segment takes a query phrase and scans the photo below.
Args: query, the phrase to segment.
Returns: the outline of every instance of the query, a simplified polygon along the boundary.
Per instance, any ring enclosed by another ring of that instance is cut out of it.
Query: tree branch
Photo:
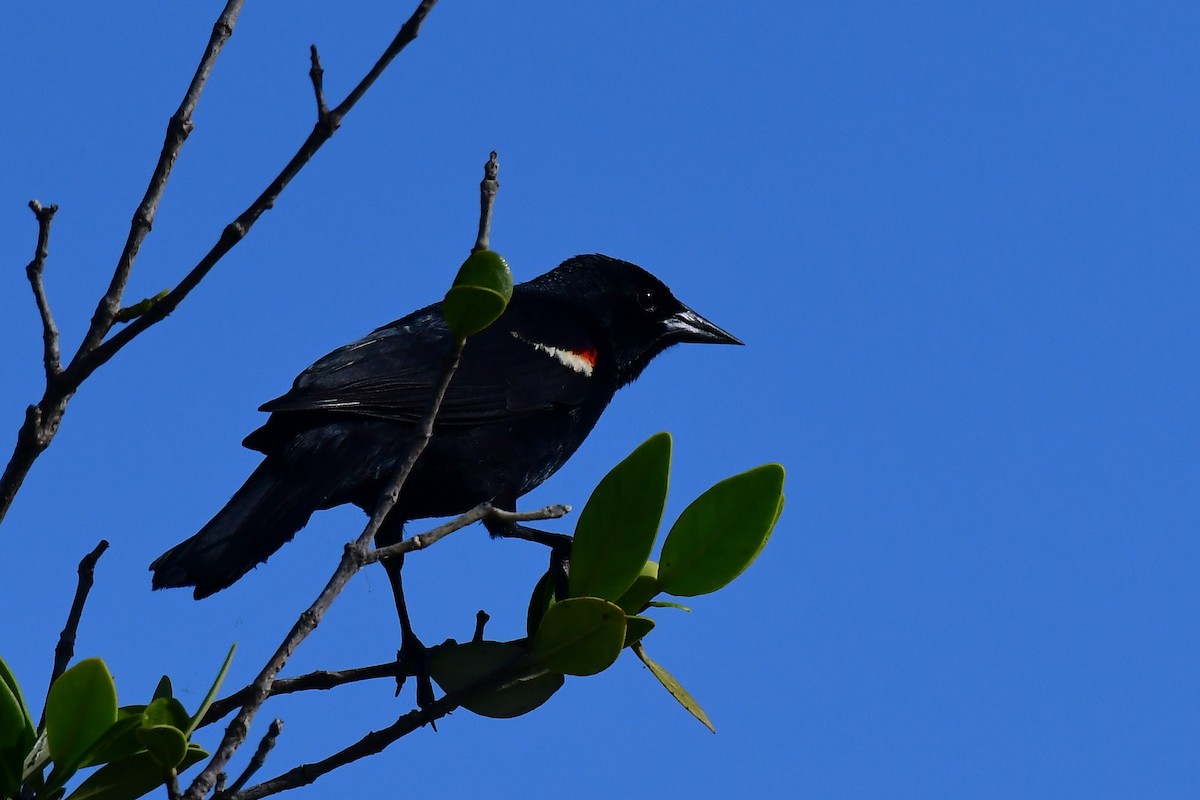
[[[59,333],[51,312],[43,280],[44,269],[48,253],[50,226],[53,218],[58,209],[57,205],[42,206],[37,200],[31,200],[28,205],[37,218],[39,231],[34,259],[26,266],[26,273],[31,285],[43,326],[44,362],[47,383],[54,381],[61,372],[59,341]]]
[[[98,346],[80,367],[87,375],[107,361],[141,332],[166,318],[201,281],[222,257],[241,241],[262,214],[273,206],[280,193],[310,160],[320,147],[331,138],[345,116],[398,53],[415,39],[426,16],[437,0],[423,0],[372,69],[337,107],[329,111],[327,116],[317,121],[309,135],[289,162],[253,203],[225,228],[217,242],[180,282],[177,286],[145,313]]]
[[[69,364],[59,374],[58,380],[48,383],[40,403],[29,406],[11,458],[0,480],[0,523],[32,466],[56,434],[69,401],[82,382],[142,332],[169,316],[227,252],[239,243],[261,215],[273,206],[280,193],[336,130],[341,121],[397,55],[416,38],[423,21],[437,0],[423,0],[373,67],[339,105],[323,117],[280,173],[245,211],[225,227],[216,243],[172,290],[152,300],[120,330],[108,337],[116,323],[131,318],[121,314],[120,302],[142,242],[148,233],[176,158],[193,126],[191,115],[219,51],[230,36],[243,0],[230,0],[213,28],[212,36],[181,105],[169,123],[164,146],[145,195],[135,214],[128,238],[109,287],[94,313],[88,332]]]
[[[426,709],[414,709],[400,716],[392,725],[380,730],[370,732],[354,743],[318,762],[301,765],[275,778],[249,788],[226,800],[255,800],[287,790],[312,783],[318,778],[346,764],[383,751],[386,747],[423,726],[448,715],[474,696],[502,685],[518,676],[526,665],[525,657],[521,656],[480,678],[470,685],[455,693],[445,695]]]
[[[493,520],[499,522],[537,521],[560,518],[570,512],[570,506],[559,504],[528,512],[510,512],[497,509],[487,503],[479,505],[457,518],[424,533],[415,535],[399,543],[385,547],[373,549],[364,556],[365,563],[372,563],[382,559],[424,549],[449,534],[476,522]]]
[[[193,125],[191,116],[218,54],[230,36],[243,0],[230,0],[214,26],[209,42],[179,108],[169,122],[163,147],[146,192],[134,215],[130,232],[107,291],[100,301],[82,342],[66,368],[55,368],[53,378],[48,374],[45,390],[39,404],[29,406],[12,455],[0,480],[0,523],[33,464],[55,436],[69,401],[79,386],[106,358],[96,362],[95,350],[114,325],[120,311],[120,302],[140,246],[150,229],[173,165]],[[49,219],[42,223],[42,215],[35,209],[39,216],[40,232],[48,233]],[[49,311],[48,304],[43,314],[44,327]]]
[[[269,692],[270,697],[305,691],[327,690],[351,683],[382,678],[397,678],[402,671],[411,678],[413,670],[404,670],[404,665],[395,659],[381,664],[338,671],[320,670],[296,677],[274,681]],[[203,727],[216,722],[244,704],[252,694],[253,686],[247,686],[213,703],[198,727]]]
[[[256,772],[264,766],[266,758],[275,745],[276,740],[282,732],[283,724],[282,720],[276,718],[270,725],[267,732],[263,737],[245,770],[227,789],[215,794],[215,800],[226,800],[232,795],[236,795]]]
[[[94,581],[95,567],[99,559],[109,546],[108,540],[101,540],[95,548],[81,559],[77,569],[78,573],[77,589],[65,624],[55,650],[55,656],[47,691],[48,697],[50,687],[66,670],[74,654],[74,646],[84,606]],[[44,703],[42,719],[39,723],[39,731],[44,723]]]
[[[100,301],[74,361],[88,357],[109,332],[119,311],[122,297],[141,245],[151,228],[175,162],[188,136],[194,128],[192,117],[200,96],[221,50],[230,37],[244,0],[229,0],[215,23],[208,44],[178,109],[170,119],[160,155],[143,198],[134,213],[130,232],[107,291]]]
[[[323,70],[320,63],[317,47],[314,43],[310,48],[310,56],[311,66],[309,75],[314,89],[317,111],[318,123],[329,117],[329,112],[324,95],[323,86]]]

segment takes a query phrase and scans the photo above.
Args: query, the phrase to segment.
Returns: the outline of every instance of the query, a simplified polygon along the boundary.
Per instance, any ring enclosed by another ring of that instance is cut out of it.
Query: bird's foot
[[[418,707],[425,711],[433,705],[435,698],[429,671],[429,651],[415,635],[402,637],[402,647],[397,653],[398,667],[396,681],[396,692],[398,697],[409,675],[416,679],[416,699]]]

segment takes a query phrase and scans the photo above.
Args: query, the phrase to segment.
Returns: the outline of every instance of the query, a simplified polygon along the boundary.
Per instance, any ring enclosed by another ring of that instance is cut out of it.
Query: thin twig
[[[396,544],[371,550],[364,557],[365,563],[371,563],[387,558],[424,549],[447,535],[479,521],[492,520],[499,522],[537,521],[560,518],[570,512],[570,506],[560,504],[529,512],[510,512],[494,508],[488,502],[477,506],[457,518],[421,534],[415,535]]]
[[[84,606],[93,583],[96,563],[109,546],[108,540],[101,540],[95,548],[81,559],[77,568],[78,580],[76,591],[68,616],[55,650],[55,656],[49,683],[50,687],[65,672],[74,654],[75,642]],[[44,716],[39,724],[39,731],[44,721]]]
[[[443,696],[426,709],[415,709],[400,716],[392,725],[380,730],[370,732],[354,743],[318,762],[301,765],[272,779],[245,790],[226,800],[255,800],[284,791],[313,783],[318,778],[344,765],[381,752],[392,743],[417,730],[427,723],[431,723],[448,715],[474,696],[502,685],[521,674],[527,663],[523,655],[482,677],[460,691]]]
[[[163,146],[146,191],[133,216],[130,232],[107,291],[100,301],[75,360],[89,356],[111,329],[121,305],[121,300],[141,245],[151,228],[175,162],[186,140],[194,127],[192,116],[219,54],[231,35],[244,0],[229,0],[215,23],[208,43],[179,107],[169,121]]]
[[[327,690],[351,683],[382,678],[396,678],[403,672],[408,678],[415,672],[396,660],[380,664],[338,671],[320,670],[293,678],[279,679],[273,682],[270,691],[272,697],[304,691],[317,690]],[[247,686],[213,703],[198,727],[202,727],[216,722],[241,706],[252,693],[253,686]]]
[[[317,46],[313,43],[310,47],[310,56],[311,66],[309,74],[314,90],[317,107],[317,118],[319,122],[324,120],[329,116],[329,112],[324,95],[323,86],[323,79],[324,71],[320,62]]]
[[[100,344],[81,368],[89,373],[107,361],[141,332],[166,318],[201,281],[219,260],[241,240],[264,212],[271,208],[282,191],[307,163],[321,146],[332,136],[344,117],[398,53],[416,38],[422,22],[437,0],[423,0],[372,69],[337,107],[331,110],[324,121],[319,120],[293,157],[276,177],[242,214],[226,226],[216,244],[169,293],[144,314]]]
[[[31,200],[28,205],[37,218],[39,232],[35,255],[26,268],[26,273],[32,287],[36,304],[43,324],[44,362],[47,383],[54,381],[61,372],[59,340],[59,332],[52,315],[43,280],[45,265],[48,255],[50,226],[58,207],[55,203],[45,207],[36,200]]]
[[[485,175],[480,185],[481,193],[481,209],[478,236],[472,252],[477,252],[488,248],[490,244],[490,230],[495,197],[499,189],[498,175],[499,165],[496,151],[492,151],[484,169]]]
[[[267,732],[261,740],[254,754],[246,768],[228,789],[223,791],[215,796],[216,800],[222,800],[230,795],[234,795],[240,791],[254,774],[264,766],[266,758],[272,749],[283,728],[283,721],[275,718],[270,725]]]

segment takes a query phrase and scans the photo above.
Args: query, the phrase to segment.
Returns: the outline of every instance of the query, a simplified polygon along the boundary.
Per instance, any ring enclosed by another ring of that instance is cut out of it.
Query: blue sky
[[[258,461],[238,444],[262,419],[256,409],[322,353],[440,297],[474,238],[480,165],[495,147],[503,167],[492,242],[524,280],[579,252],[603,252],[646,265],[693,307],[743,339],[747,348],[677,347],[619,396],[577,457],[526,502],[581,504],[606,470],[654,431],[676,436],[669,519],[715,480],[769,460],[786,464],[788,507],[759,563],[721,594],[695,601],[693,615],[662,615],[647,648],[697,696],[719,729],[714,737],[685,715],[630,656],[599,678],[573,680],[537,713],[504,723],[462,713],[291,796],[411,795],[510,798],[551,791],[578,797],[1194,797],[1200,794],[1198,531],[1200,162],[1200,10],[1187,3],[799,3],[444,4],[277,204],[175,314],[85,384],[0,530],[0,650],[36,698],[74,587],[76,561],[102,536],[111,540],[79,636],[78,653],[106,657],[126,701],[147,696],[163,671],[194,706],[231,640],[240,644],[229,685],[245,683],[323,584],[363,516],[350,508],[323,513],[291,544],[233,589],[198,604],[186,592],[150,593],[147,563],[210,518]],[[25,405],[41,394],[40,331],[24,273],[36,236],[28,199],[59,203],[46,280],[66,347],[77,344],[124,241],[131,215],[220,4],[115,3],[98,6],[19,4],[8,11],[0,48],[6,90],[0,188],[0,440],[6,457]],[[249,4],[219,62],[129,288],[130,301],[173,285],[288,159],[313,122],[307,45],[319,44],[331,101],[353,86],[409,11],[406,4]],[[470,635],[475,609],[489,610],[495,637],[519,636],[528,590],[545,564],[541,551],[468,530],[411,559],[406,575],[416,621],[428,641]],[[324,754],[391,720],[412,701],[375,684],[267,707],[288,724],[263,777]],[[362,574],[288,668],[290,673],[385,661],[397,642],[386,580]]]

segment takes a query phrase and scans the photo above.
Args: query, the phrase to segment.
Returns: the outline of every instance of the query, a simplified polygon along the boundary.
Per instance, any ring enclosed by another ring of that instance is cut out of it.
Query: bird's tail
[[[151,564],[153,589],[192,586],[196,600],[208,596],[229,586],[293,538],[296,532],[305,526],[323,498],[302,482],[286,481],[275,475],[264,461],[215,517],[193,536],[167,551]]]

